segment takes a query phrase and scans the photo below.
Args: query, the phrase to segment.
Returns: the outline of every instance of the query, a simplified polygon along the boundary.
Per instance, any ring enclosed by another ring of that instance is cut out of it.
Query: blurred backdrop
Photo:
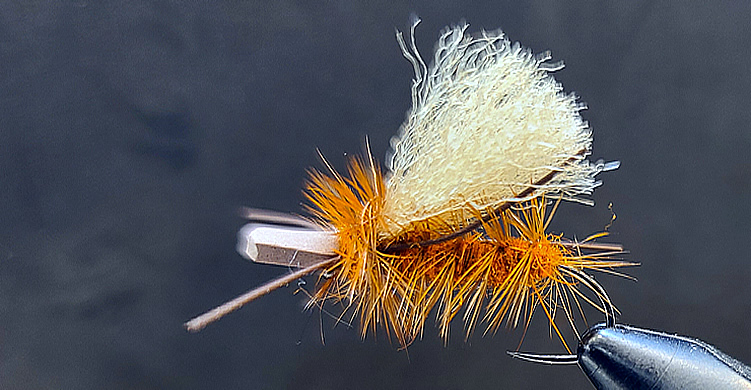
[[[427,58],[443,26],[467,20],[471,31],[499,28],[536,52],[548,49],[567,66],[554,76],[590,106],[583,114],[594,130],[593,159],[621,160],[621,169],[601,175],[604,185],[594,193],[595,207],[567,204],[559,211],[552,230],[581,238],[603,229],[610,219],[609,202],[617,215],[609,240],[622,243],[641,267],[627,271],[639,281],[599,276],[621,311],[620,322],[702,338],[747,363],[751,363],[751,130],[751,50],[751,3],[736,1],[429,1],[394,4],[386,1],[59,1],[28,0],[0,2],[0,388],[287,389],[578,389],[590,386],[577,367],[545,367],[512,360],[504,352],[519,347],[520,329],[463,340],[459,322],[447,347],[431,325],[405,354],[381,332],[362,341],[357,332],[316,313],[302,312],[305,297],[290,286],[253,303],[194,336],[185,332],[181,323],[287,270],[245,262],[235,251],[235,233],[243,223],[235,211],[242,205],[299,213],[307,167],[321,167],[316,148],[340,169],[347,154],[360,153],[366,135],[380,160],[410,106],[411,65],[403,58],[394,37],[395,28],[407,29],[412,11],[422,18],[416,41]],[[537,313],[521,347],[527,351],[562,352],[561,344],[549,336],[542,313]],[[590,311],[591,323],[601,319]]]

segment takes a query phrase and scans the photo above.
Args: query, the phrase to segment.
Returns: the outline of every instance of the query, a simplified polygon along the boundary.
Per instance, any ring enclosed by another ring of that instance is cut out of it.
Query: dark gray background
[[[197,335],[186,334],[182,322],[286,270],[247,263],[234,250],[236,229],[243,223],[234,210],[241,205],[299,212],[306,167],[320,166],[316,147],[341,169],[345,153],[359,153],[366,134],[376,156],[385,156],[389,137],[396,132],[410,104],[411,65],[403,59],[394,38],[394,28],[407,28],[411,11],[424,18],[416,40],[427,57],[442,27],[466,19],[474,30],[499,28],[536,52],[549,49],[568,66],[555,77],[590,106],[583,114],[595,131],[594,158],[623,161],[620,170],[602,175],[605,184],[595,193],[596,207],[566,205],[556,218],[554,229],[580,238],[607,225],[611,201],[618,216],[611,240],[623,243],[643,266],[629,271],[639,282],[600,276],[622,313],[621,322],[700,337],[745,362],[751,362],[751,240],[751,131],[751,75],[751,3],[739,1],[420,2],[397,4],[381,1],[299,2],[1,1],[0,5],[0,388],[130,388],[387,389],[589,388],[577,367],[545,367],[511,360],[503,351],[516,348],[522,332],[501,330],[493,338],[476,336],[464,343],[459,325],[445,348],[431,325],[405,355],[380,333],[361,342],[357,332],[300,311],[305,299],[287,287],[248,306]],[[523,350],[561,352],[560,344],[549,338],[543,316],[538,312],[523,344]]]

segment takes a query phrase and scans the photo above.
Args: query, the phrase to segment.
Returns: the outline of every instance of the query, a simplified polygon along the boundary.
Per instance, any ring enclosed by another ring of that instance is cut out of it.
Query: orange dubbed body
[[[386,187],[382,174],[371,160],[352,159],[347,178],[331,170],[331,177],[312,170],[307,192],[311,211],[326,228],[337,232],[339,259],[327,268],[310,304],[321,305],[328,299],[344,304],[344,312],[360,319],[363,337],[380,323],[405,347],[422,334],[426,318],[436,306],[440,333],[444,339],[448,340],[450,323],[463,306],[465,326],[468,337],[480,319],[487,323],[487,330],[494,331],[505,321],[510,326],[517,326],[521,318],[526,323],[537,306],[541,307],[558,335],[564,341],[554,321],[557,308],[562,308],[572,325],[571,301],[578,303],[578,297],[586,298],[577,289],[578,279],[576,271],[587,269],[608,269],[632,264],[610,258],[618,251],[604,250],[584,255],[576,244],[565,244],[560,237],[545,232],[553,213],[546,217],[546,202],[542,196],[501,211],[479,210],[463,219],[485,219],[480,228],[452,239],[425,246],[418,244],[448,235],[461,228],[436,217],[412,223],[393,236],[386,232],[387,223],[382,209]],[[390,251],[395,244],[404,249]]]

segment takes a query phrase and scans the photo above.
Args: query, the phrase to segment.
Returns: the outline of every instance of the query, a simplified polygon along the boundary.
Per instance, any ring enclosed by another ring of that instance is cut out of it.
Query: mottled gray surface
[[[751,201],[750,122],[751,92],[751,3],[736,1],[652,1],[426,2],[393,5],[389,2],[279,2],[29,1],[0,2],[0,258],[0,388],[103,388],[414,389],[589,388],[577,367],[545,367],[514,361],[504,354],[522,338],[519,330],[463,342],[459,325],[445,348],[432,327],[404,354],[382,336],[361,341],[357,332],[300,311],[305,299],[289,287],[256,302],[195,336],[182,331],[181,322],[285,271],[278,268],[246,263],[234,251],[235,232],[242,223],[233,210],[242,205],[298,212],[306,167],[318,165],[316,147],[340,168],[344,153],[359,153],[366,134],[376,155],[381,157],[409,107],[410,65],[400,56],[393,28],[405,28],[413,10],[423,18],[417,43],[427,54],[443,26],[466,18],[474,29],[499,27],[537,52],[548,48],[568,66],[555,76],[590,105],[584,115],[595,130],[594,158],[621,159],[621,170],[603,175],[594,208],[567,204],[557,217],[555,229],[581,237],[604,228],[611,201],[618,216],[611,239],[623,243],[643,266],[630,272],[640,281],[600,277],[622,312],[621,322],[700,337],[748,364],[751,360]],[[525,350],[560,351],[560,344],[550,340],[539,312],[522,346]]]

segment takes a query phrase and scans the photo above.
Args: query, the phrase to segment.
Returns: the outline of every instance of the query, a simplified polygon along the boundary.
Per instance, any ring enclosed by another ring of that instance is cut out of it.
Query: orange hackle
[[[365,160],[354,158],[349,165],[347,178],[330,168],[331,176],[312,170],[306,194],[310,202],[309,209],[321,224],[335,231],[339,240],[338,260],[326,270],[310,303],[321,306],[327,299],[343,304],[342,316],[349,312],[360,319],[362,337],[381,323],[404,347],[420,336],[431,311],[436,310],[440,335],[447,341],[451,322],[463,307],[466,336],[470,335],[480,320],[488,324],[486,332],[496,330],[504,322],[511,327],[528,322],[535,308],[540,306],[560,339],[566,345],[563,336],[555,324],[556,310],[562,308],[570,324],[574,327],[572,301],[580,308],[578,297],[591,302],[577,287],[577,279],[566,270],[604,270],[633,264],[611,258],[619,251],[600,251],[584,254],[576,244],[564,245],[561,237],[545,232],[555,210],[546,215],[547,203],[542,195],[502,211],[476,210],[474,216],[464,216],[467,221],[474,218],[486,220],[480,228],[458,237],[428,246],[407,245],[405,249],[393,252],[385,249],[394,244],[414,244],[438,238],[460,229],[437,216],[412,223],[395,235],[387,234],[387,222],[382,212],[386,183],[372,159]]]

